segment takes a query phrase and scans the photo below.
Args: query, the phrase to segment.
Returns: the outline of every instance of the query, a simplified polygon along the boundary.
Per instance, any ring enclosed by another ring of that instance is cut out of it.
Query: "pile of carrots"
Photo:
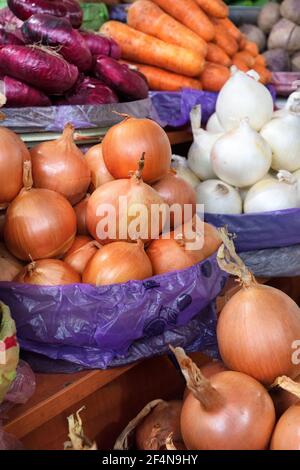
[[[222,0],[137,0],[128,9],[127,25],[114,21],[109,21],[102,26],[101,32],[111,37],[119,43],[122,51],[122,59],[136,68],[145,75],[152,90],[169,91],[178,91],[185,87],[218,92],[230,76],[230,68],[233,64],[243,71],[253,69],[258,72],[263,83],[271,82],[271,74],[266,68],[264,57],[260,55],[256,44],[247,40],[228,17],[229,12],[228,7]]]

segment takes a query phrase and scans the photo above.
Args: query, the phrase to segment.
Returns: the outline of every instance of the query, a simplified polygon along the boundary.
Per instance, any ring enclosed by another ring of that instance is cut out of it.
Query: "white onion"
[[[204,204],[205,212],[209,213],[224,214],[242,214],[242,200],[239,194],[238,190],[223,182],[219,180],[207,180],[199,185],[196,190],[197,194],[197,204]]]
[[[196,174],[188,167],[188,163],[186,158],[181,156],[176,155],[172,155],[171,167],[176,170],[177,175],[187,182],[188,183],[195,189],[199,185],[200,181]]]
[[[209,119],[206,126],[206,130],[209,132],[214,133],[224,133],[225,131],[223,127],[220,122],[216,113],[214,113]]]
[[[252,128],[258,131],[271,119],[274,107],[271,94],[265,86],[258,82],[259,76],[256,72],[252,71],[245,73],[236,69],[236,66],[231,68],[232,75],[220,91],[217,101],[216,108],[216,112],[221,125],[226,130],[230,130],[237,126],[241,119],[248,117]]]
[[[282,210],[300,207],[300,201],[297,182],[297,179],[292,175],[286,171],[280,171],[277,176],[277,179],[273,178],[266,178],[256,184],[249,190],[244,203],[244,213],[256,213]]]
[[[270,169],[272,154],[271,148],[258,132],[252,129],[249,124],[248,119],[244,119],[240,123],[239,127],[227,133],[223,136],[219,138],[213,147],[211,157],[213,169],[217,177],[229,184],[241,188],[251,186],[263,178]]]
[[[300,169],[300,114],[299,110],[300,92],[296,92],[291,95],[285,108],[276,113],[275,117],[262,128],[261,134],[271,147],[273,153],[272,168],[276,170],[284,169],[291,172]]]
[[[211,159],[211,151],[214,144],[222,134],[213,134],[201,129],[201,108],[199,104],[193,108],[190,114],[194,139],[194,141],[188,153],[188,164],[190,168],[201,180],[205,180],[215,178],[216,176],[212,168]]]

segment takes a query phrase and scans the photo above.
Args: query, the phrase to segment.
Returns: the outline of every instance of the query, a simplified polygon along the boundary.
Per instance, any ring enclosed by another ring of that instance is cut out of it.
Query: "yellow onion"
[[[30,155],[25,145],[18,135],[8,129],[1,127],[0,130],[0,140],[1,144],[0,149],[0,208],[6,208],[11,201],[16,197],[22,188],[23,184],[23,163],[28,160],[30,160]]]
[[[4,228],[6,212],[4,211],[0,211],[0,241],[3,240],[4,240]]]
[[[88,264],[83,274],[83,282],[96,285],[96,286],[123,283],[133,280],[142,280],[152,276],[152,269],[151,264],[144,250],[144,245],[139,239],[137,243],[118,242],[112,243],[101,248],[94,256]]]
[[[72,267],[75,271],[82,275],[87,265],[91,258],[95,255],[99,248],[99,244],[91,238],[86,236],[77,236],[74,241],[71,247],[68,251],[63,259],[66,263]]]
[[[146,153],[146,161],[143,176],[144,181],[148,183],[153,183],[157,181],[167,174],[171,166],[171,146],[166,132],[155,122],[149,119],[138,119],[125,115],[125,119],[120,123],[110,128],[103,140],[102,144],[103,156],[105,164],[110,174],[116,179],[127,178],[130,173],[135,171],[141,155]]]
[[[81,283],[81,277],[73,268],[63,261],[54,259],[44,259],[33,262],[28,265],[16,276],[15,281],[20,283],[45,286],[55,286]]]
[[[271,384],[279,375],[287,375],[293,378],[300,374],[300,365],[293,361],[294,343],[300,339],[300,310],[298,306],[291,298],[281,291],[272,287],[258,284],[250,272],[235,252],[233,243],[223,230],[222,235],[224,244],[220,249],[218,256],[218,261],[221,268],[229,273],[239,277],[242,287],[226,304],[219,317],[217,328],[217,336],[220,353],[223,361],[229,369],[243,372],[255,378],[265,384]]]
[[[3,243],[0,243],[0,281],[4,281],[9,282],[13,281],[19,272],[23,269],[23,265],[12,255],[8,251]]]
[[[93,238],[102,243],[108,243],[112,241],[126,240],[129,241],[141,238],[145,241],[151,240],[152,232],[155,231],[153,238],[161,233],[163,228],[163,220],[165,220],[166,206],[163,200],[152,187],[143,182],[142,178],[142,174],[144,166],[144,155],[139,164],[139,168],[130,179],[122,179],[113,181],[100,186],[91,196],[88,201],[86,219],[88,229]],[[151,214],[155,206],[162,206],[162,212],[157,211],[156,215],[152,218]],[[103,210],[99,215],[100,207],[104,208],[106,205],[114,210],[107,216],[107,209]],[[109,233],[107,229],[107,224],[115,229]],[[144,208],[145,214],[139,214],[139,207]],[[125,200],[126,206],[121,202],[120,197]],[[141,217],[141,224],[138,222]]]
[[[97,144],[89,149],[85,156],[86,163],[91,172],[91,193],[100,186],[106,183],[114,180],[114,179],[107,169],[103,159],[102,144]]]
[[[58,139],[50,142],[44,142],[31,149],[33,178],[35,187],[38,188],[49,189],[57,192],[66,197],[72,205],[80,201],[85,195],[89,186],[91,178],[90,172],[82,153],[75,144],[73,139],[74,131],[73,125],[67,124],[64,129],[62,136]]]
[[[7,211],[4,231],[4,235],[6,246],[13,255],[22,260],[35,260],[45,258],[61,257],[68,251],[74,240],[76,233],[76,218],[74,210],[68,201],[58,193],[47,189],[31,189],[32,184],[30,166],[30,162],[24,163],[24,187],[19,194],[10,205]]]
[[[85,198],[73,207],[76,215],[77,223],[77,234],[80,235],[88,235],[89,233],[86,224],[86,217],[87,205],[90,194],[87,194]]]
[[[193,361],[187,357],[181,348],[172,349],[175,354],[187,383],[190,392],[184,402],[181,415],[181,431],[186,448],[192,450],[264,450],[268,446],[275,423],[275,412],[273,403],[266,389],[259,382],[243,373],[230,371],[221,372],[214,375],[208,380],[204,376]]]

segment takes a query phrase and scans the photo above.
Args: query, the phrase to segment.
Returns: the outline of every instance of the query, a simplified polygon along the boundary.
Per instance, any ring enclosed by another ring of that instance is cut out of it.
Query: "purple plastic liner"
[[[236,234],[235,243],[237,251],[241,252],[259,250],[269,248],[275,248],[286,247],[300,244],[300,209],[291,209],[287,210],[252,214],[233,215],[205,214],[205,221],[217,227],[222,227],[227,226],[230,233]]]
[[[115,364],[115,360],[123,358],[124,363],[143,358],[147,347],[146,357],[166,350],[171,339],[168,335],[168,331],[184,327],[198,315],[202,327],[209,330],[208,337],[215,335],[215,316],[214,309],[209,309],[209,313],[202,313],[220,293],[226,281],[226,275],[219,269],[215,255],[201,263],[185,270],[151,278],[145,281],[132,281],[126,284],[98,287],[83,284],[58,287],[45,287],[25,285],[13,283],[0,283],[0,299],[9,306],[16,323],[20,344],[23,349],[41,354],[54,359],[59,359],[77,363],[85,367],[96,368],[105,368]],[[138,340],[140,349],[136,349],[134,359],[128,357],[128,352]],[[200,350],[206,349],[207,344],[199,344]]]

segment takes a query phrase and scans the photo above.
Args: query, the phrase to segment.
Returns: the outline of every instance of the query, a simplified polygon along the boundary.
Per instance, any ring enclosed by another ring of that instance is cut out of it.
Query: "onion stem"
[[[300,384],[295,382],[290,378],[286,376],[280,376],[282,377],[278,377],[272,385],[272,388],[277,387],[279,387],[284,390],[294,395],[298,398],[300,399]]]
[[[32,166],[31,161],[25,161],[23,165],[23,182],[24,190],[27,191],[31,190],[33,186],[32,170]]]

